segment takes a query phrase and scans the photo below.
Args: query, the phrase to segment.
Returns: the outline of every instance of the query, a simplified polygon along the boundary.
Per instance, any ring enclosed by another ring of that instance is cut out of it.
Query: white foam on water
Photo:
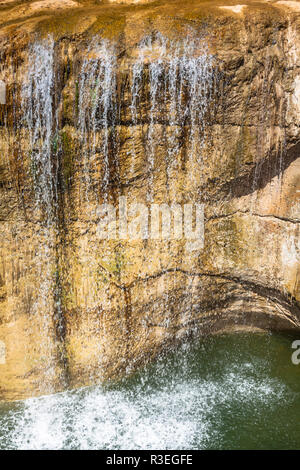
[[[174,449],[206,448],[207,441],[218,440],[218,431],[212,423],[222,419],[219,410],[222,405],[229,405],[235,402],[245,405],[271,407],[281,402],[284,392],[284,386],[277,381],[269,378],[258,379],[245,376],[241,373],[227,371],[220,381],[196,379],[162,384],[155,388],[139,384],[129,390],[105,390],[100,387],[90,388],[27,400],[18,412],[11,412],[0,422],[1,430],[7,429],[6,438],[6,448],[27,449]]]

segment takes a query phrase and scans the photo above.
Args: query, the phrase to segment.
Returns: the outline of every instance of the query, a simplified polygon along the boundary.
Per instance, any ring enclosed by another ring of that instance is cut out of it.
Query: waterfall
[[[157,137],[157,126],[171,127],[172,131],[168,139],[167,153],[169,164],[174,165],[173,160],[179,149],[179,139],[183,132],[184,126],[189,125],[190,129],[186,144],[187,150],[191,157],[197,152],[199,158],[201,147],[204,141],[206,118],[213,93],[214,77],[213,56],[209,54],[205,45],[200,47],[201,54],[199,56],[199,44],[192,41],[175,44],[158,34],[155,38],[147,37],[138,45],[138,55],[130,64],[127,73],[129,80],[129,89],[125,91],[129,96],[129,115],[131,120],[132,150],[128,157],[131,161],[129,176],[132,174],[137,145],[137,127],[146,120],[148,127],[144,140],[147,155],[148,187],[148,199],[153,200],[153,176],[155,169],[156,148],[158,144]],[[79,104],[78,129],[80,136],[83,157],[85,194],[88,201],[90,189],[100,186],[104,200],[108,200],[110,173],[110,157],[118,161],[117,150],[118,132],[117,125],[122,125],[122,117],[120,117],[120,106],[125,97],[116,94],[118,89],[123,90],[122,84],[117,81],[123,78],[116,75],[117,56],[113,46],[106,41],[98,42],[94,39],[82,64],[78,81],[79,85]],[[92,181],[95,170],[95,162],[100,152],[102,160],[101,167],[101,182]],[[114,148],[114,155],[110,154]]]
[[[63,327],[60,312],[60,301],[56,301],[58,274],[56,250],[57,240],[57,223],[56,219],[57,207],[57,185],[54,160],[57,149],[57,112],[54,108],[54,94],[55,80],[54,71],[55,65],[54,40],[50,36],[46,39],[34,42],[28,52],[28,74],[25,78],[22,90],[22,119],[27,135],[28,147],[26,151],[30,164],[30,170],[34,188],[35,202],[33,218],[36,225],[35,233],[36,269],[35,275],[39,283],[39,287],[36,300],[33,307],[34,324],[38,324],[39,336],[38,340],[45,376],[44,380],[40,385],[42,392],[49,392],[53,390],[53,385],[57,379],[57,365],[61,361],[59,344],[63,339]]]
[[[22,90],[24,115],[24,123],[29,132],[29,149],[31,164],[31,170],[34,182],[37,210],[44,209],[46,213],[45,222],[48,227],[53,223],[53,209],[54,194],[51,157],[54,133],[53,132],[54,121],[53,110],[53,100],[52,93],[54,85],[54,42],[51,37],[46,40],[34,43],[29,51],[28,72],[28,76]]]
[[[149,111],[147,140],[146,144],[149,176],[148,181],[149,191],[148,196],[152,201],[153,179],[153,174],[155,167],[155,158],[157,142],[156,125],[162,122],[165,127],[171,126],[171,135],[167,136],[168,174],[170,178],[169,166],[174,164],[174,160],[179,150],[179,139],[182,134],[184,126],[189,122],[190,128],[188,150],[192,156],[195,152],[198,145],[200,148],[204,141],[206,117],[213,93],[214,79],[213,56],[207,52],[207,48],[204,44],[200,55],[196,55],[200,46],[191,40],[174,44],[158,33],[154,38],[150,37],[145,38],[138,46],[139,51],[138,58],[132,63],[131,105],[130,105],[133,129],[138,123],[138,116],[142,116]],[[143,87],[149,88],[149,105],[145,109],[141,109],[142,98],[145,94]],[[142,79],[148,68],[149,83]]]
[[[214,90],[214,58],[207,50],[207,46],[191,41],[171,41],[158,34],[144,38],[136,47],[136,56],[124,63],[117,53],[117,46],[109,41],[95,37],[81,56],[72,78],[74,119],[72,133],[76,147],[74,180],[79,204],[90,228],[96,220],[98,204],[113,201],[123,194],[116,175],[119,163],[128,167],[127,184],[129,198],[132,190],[130,183],[137,163],[141,158],[145,164],[142,169],[147,179],[145,186],[146,200],[140,202],[146,203],[155,202],[156,180],[160,162],[165,161],[168,187],[176,194],[177,175],[180,170],[179,161],[186,152],[186,187],[189,192],[195,174],[201,170],[201,149],[205,141],[206,125]],[[65,132],[61,90],[66,85],[63,73],[59,75],[62,57],[60,45],[49,37],[33,42],[28,51],[28,61],[21,91],[22,98],[21,121],[26,144],[22,153],[30,164],[30,175],[34,197],[33,217],[34,231],[35,266],[34,277],[39,280],[39,288],[32,308],[33,322],[29,336],[36,336],[33,328],[38,328],[40,357],[44,362],[44,379],[41,385],[41,392],[51,392],[53,384],[65,380],[67,361],[65,338],[66,331],[62,293],[62,284],[66,276],[58,247],[61,240],[60,203],[65,197],[62,181],[63,165],[62,136]],[[114,261],[119,251],[122,259],[127,242],[117,247],[104,241],[99,254],[88,248],[89,240],[83,239],[85,264],[82,274],[85,280],[81,287],[87,314],[85,327],[93,331],[94,326],[89,314],[94,310],[105,312],[111,303],[109,287],[100,285],[96,275],[99,259],[116,264],[118,283],[126,282],[126,263]],[[125,290],[124,310],[119,321],[120,335],[128,330],[131,315],[130,294]],[[103,325],[95,328],[94,352],[98,359],[99,371],[102,366],[103,333],[106,325],[103,319]],[[163,307],[166,311],[166,325],[172,321],[172,295],[164,295]],[[125,128],[131,140],[130,150],[124,155],[121,141]],[[143,264],[143,274],[147,276],[147,267]],[[197,197],[196,185],[191,196]],[[143,326],[147,330],[147,320]],[[170,283],[166,280],[167,290]]]
[[[83,62],[79,79],[79,105],[78,128],[80,133],[81,145],[84,161],[84,175],[87,199],[90,188],[93,183],[91,175],[91,167],[96,154],[100,151],[103,157],[102,181],[100,185],[102,189],[105,201],[107,201],[107,192],[110,174],[109,154],[110,146],[110,129],[116,116],[115,98],[116,90],[116,80],[115,53],[112,47],[105,41],[98,43],[95,41],[92,48],[88,51],[88,56]]]

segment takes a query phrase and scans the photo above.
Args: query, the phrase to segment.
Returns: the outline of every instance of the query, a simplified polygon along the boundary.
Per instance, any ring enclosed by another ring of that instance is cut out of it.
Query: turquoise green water
[[[300,365],[294,365],[291,360],[293,340],[298,338],[281,334],[265,334],[241,333],[223,335],[200,340],[191,346],[178,348],[176,352],[163,357],[153,365],[142,370],[134,376],[118,384],[104,387],[98,386],[29,400],[11,405],[0,405],[0,448],[33,449],[300,449]]]

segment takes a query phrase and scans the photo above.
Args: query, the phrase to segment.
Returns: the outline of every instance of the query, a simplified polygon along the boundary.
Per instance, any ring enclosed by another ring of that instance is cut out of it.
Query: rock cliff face
[[[300,330],[299,238],[300,208],[300,63],[299,59],[300,5],[297,1],[236,2],[180,0],[146,2],[54,1],[28,2],[0,1],[1,79],[6,87],[6,104],[0,104],[0,334],[2,357],[0,363],[0,398],[11,400],[117,378],[155,357],[160,351],[192,336],[199,336],[239,326],[267,329]],[[204,246],[192,247],[185,237],[155,239],[118,233],[114,240],[100,238],[101,204],[111,204],[119,218],[125,200],[128,208],[134,204],[204,204]]]

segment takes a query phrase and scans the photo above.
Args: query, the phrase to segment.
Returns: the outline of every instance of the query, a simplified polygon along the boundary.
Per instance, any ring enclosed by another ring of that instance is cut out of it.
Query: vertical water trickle
[[[155,180],[164,181],[156,171],[164,159],[167,163],[168,179],[175,195],[180,193],[177,186],[176,162],[180,159],[181,147],[185,146],[188,159],[186,181],[191,180],[201,161],[201,146],[205,137],[206,116],[211,97],[213,77],[212,56],[192,43],[170,42],[158,34],[141,42],[137,59],[131,63],[128,113],[131,118],[132,134],[131,161],[140,158],[136,153],[140,116],[146,124],[144,148],[147,165],[147,201],[137,201],[150,203],[155,200]],[[56,207],[58,196],[56,163],[59,129],[57,116],[56,79],[56,51],[53,39],[49,38],[35,42],[30,48],[28,62],[28,74],[22,90],[23,104],[23,122],[28,141],[27,155],[30,161],[36,201],[34,218],[36,225],[36,269],[35,278],[40,280],[37,299],[33,311],[40,319],[41,353],[45,358],[45,376],[43,392],[48,392],[57,378],[57,362],[64,343],[64,329],[60,313],[60,274],[57,259],[58,224]],[[77,129],[80,143],[77,162],[81,167],[80,196],[87,216],[83,223],[92,225],[96,219],[98,203],[111,202],[110,184],[115,176],[115,167],[119,157],[116,143],[118,139],[118,127],[122,122],[118,113],[120,102],[124,97],[117,94],[125,88],[122,72],[117,74],[117,59],[115,47],[107,41],[96,38],[91,44],[82,63],[79,76],[74,78],[78,86],[78,107]],[[107,302],[99,298],[99,289],[93,293],[98,260],[88,245],[90,240],[86,238],[82,240],[86,247],[83,275],[86,289],[83,293],[86,311],[86,330],[95,332],[91,312],[97,309],[103,311],[110,308]],[[166,331],[172,321],[172,298],[169,298],[170,280],[166,276],[162,308],[167,311]],[[104,241],[101,247],[113,267],[116,254],[115,246]],[[94,337],[95,343],[93,354],[101,360],[101,341]],[[161,254],[172,250],[163,239]],[[122,265],[117,267],[117,272],[126,280]],[[121,195],[122,188],[115,187],[114,197]],[[169,258],[162,256],[161,269],[168,268],[164,264]],[[110,288],[109,282],[107,286],[100,286],[101,293]],[[149,265],[145,264],[145,275],[149,274]],[[160,247],[152,252],[160,253]],[[128,308],[125,314],[132,315]],[[197,195],[191,192],[191,198]],[[145,256],[149,254],[146,247]]]
[[[213,56],[209,53],[204,42],[200,45],[194,40],[179,42],[167,40],[160,33],[152,37],[146,37],[138,46],[138,56],[131,69],[131,103],[130,107],[133,131],[137,123],[138,106],[142,104],[145,108],[140,110],[140,116],[148,115],[148,128],[146,146],[148,169],[148,201],[152,201],[154,188],[153,180],[155,170],[157,150],[160,142],[158,137],[159,127],[163,128],[167,147],[166,155],[167,177],[167,185],[176,166],[176,161],[180,149],[184,144],[190,165],[190,175],[193,179],[195,174],[191,170],[195,163],[200,163],[201,150],[205,140],[205,133],[207,117],[213,93],[214,81]],[[148,103],[142,103],[141,96],[148,96]],[[143,82],[143,74],[147,74],[147,82]],[[133,149],[133,159],[135,156],[135,149]],[[188,131],[184,128],[188,126]]]
[[[189,157],[200,154],[199,149],[204,139],[206,118],[213,82],[213,58],[203,46],[202,50],[193,41],[173,43],[158,33],[155,37],[146,37],[138,46],[138,57],[132,63],[129,71],[130,85],[129,111],[131,119],[132,146],[131,153],[131,175],[136,155],[136,150],[139,116],[148,123],[145,146],[148,169],[148,201],[153,200],[153,182],[157,149],[159,142],[158,135],[159,127],[169,127],[167,150],[167,161],[172,166],[182,143],[178,141],[183,136],[187,137],[185,143]],[[78,126],[83,157],[84,179],[87,201],[91,189],[96,187],[95,177],[96,160],[100,158],[102,191],[106,201],[110,177],[111,166],[110,157],[111,149],[117,139],[118,106],[116,93],[121,84],[117,82],[116,68],[117,60],[114,48],[108,41],[98,41],[94,40],[82,65],[79,80]],[[189,125],[189,135],[185,134],[183,128]]]
[[[36,207],[39,212],[44,210],[46,214],[44,221],[45,225],[49,227],[53,224],[53,185],[51,155],[53,140],[53,102],[52,91],[54,83],[54,42],[51,37],[46,40],[37,42],[32,45],[29,53],[28,70],[28,76],[23,88],[23,95],[24,123],[28,130],[31,167],[36,199]]]
[[[132,143],[132,147],[131,156],[128,152],[128,157],[132,158],[131,159],[131,165],[129,173],[129,177],[133,177],[135,160],[137,156],[137,142],[136,135],[138,132],[138,128],[139,108],[141,100],[141,96],[143,83],[144,65],[144,58],[141,50],[141,52],[137,60],[133,63],[131,71],[131,88],[130,92],[131,96],[130,111],[132,123],[131,128]]]
[[[184,50],[182,59],[180,62],[180,80],[183,84],[185,96],[185,99],[181,108],[181,112],[189,126],[189,131],[187,137],[186,149],[189,167],[189,174],[193,183],[195,184],[197,173],[202,172],[202,153],[206,140],[206,129],[208,117],[209,107],[212,103],[212,94],[214,81],[213,58],[207,51],[206,45],[203,43],[201,54],[197,53],[196,44],[192,42],[184,44]]]
[[[55,153],[57,134],[56,124],[57,124],[53,98],[55,82],[54,71],[54,40],[49,38],[37,41],[30,46],[28,57],[27,76],[24,81],[22,92],[23,123],[27,142],[26,154],[30,162],[30,168],[35,200],[33,215],[35,239],[36,268],[35,275],[37,296],[33,307],[34,323],[38,330],[39,338],[35,338],[38,343],[41,364],[38,366],[43,368],[44,379],[40,384],[40,392],[51,392],[57,379],[61,375],[62,357],[63,326],[59,302],[56,298],[59,279],[56,248],[57,244],[56,197],[57,191],[53,157]]]
[[[149,68],[149,87],[150,111],[148,135],[148,146],[147,150],[148,154],[149,170],[149,191],[148,195],[149,201],[153,201],[153,189],[156,151],[157,145],[157,138],[155,126],[158,120],[158,115],[163,114],[163,104],[162,102],[163,98],[161,92],[164,74],[164,59],[166,55],[166,42],[162,36],[158,35],[155,42],[151,44],[152,54],[158,56],[153,60],[150,61]]]
[[[116,59],[113,47],[105,41],[93,44],[87,56],[82,65],[79,82],[79,107],[78,126],[80,134],[82,152],[84,163],[84,182],[87,201],[89,200],[89,191],[96,185],[92,178],[95,171],[95,158],[96,154],[101,153],[101,186],[103,198],[106,202],[108,199],[108,190],[110,175],[110,163],[109,159],[110,147],[110,136],[114,133],[115,129],[111,129],[114,125],[114,120],[116,116],[116,68],[115,63]],[[97,195],[100,188],[96,188]]]
[[[184,121],[184,115],[178,113],[178,109],[181,109],[182,103],[182,78],[178,74],[180,63],[178,51],[176,49],[174,57],[171,58],[167,76],[167,81],[170,104],[169,105],[169,120],[170,132],[167,133],[167,143],[168,147],[167,152],[167,183],[169,186],[169,182],[172,176],[172,171],[177,170],[177,158],[179,150],[179,142],[182,125]]]
[[[131,117],[133,148],[131,155],[132,165],[135,158],[135,135],[139,115],[147,125],[144,146],[147,165],[147,203],[155,202],[157,181],[159,198],[166,197],[165,203],[181,202],[188,197],[191,202],[199,202],[199,193],[198,188],[201,184],[201,176],[203,169],[202,155],[205,144],[209,114],[213,99],[215,82],[214,57],[209,52],[206,42],[190,39],[183,41],[171,41],[159,34],[157,34],[143,39],[138,46],[137,58],[131,65],[130,75],[131,79],[131,103],[130,107]],[[172,316],[172,307],[168,292],[170,279],[166,278],[166,282],[160,308],[165,312],[165,328],[167,332]],[[192,285],[187,277],[184,295],[186,300],[185,309],[185,316],[192,311],[192,296],[188,297]],[[161,252],[172,252],[172,247],[166,239],[161,242]],[[161,171],[163,159],[165,161],[166,175],[166,192],[162,178],[162,173],[158,174],[158,167]],[[162,270],[166,267],[162,256]],[[180,253],[177,258],[182,259],[184,254]],[[147,276],[148,266],[143,274]],[[178,249],[183,250],[178,243]],[[180,179],[183,185],[179,186]],[[190,323],[187,318],[185,323]]]
[[[118,132],[117,125],[118,114],[116,53],[114,44],[96,37],[91,42],[81,66],[78,82],[78,115],[77,128],[80,142],[79,159],[82,163],[82,178],[80,183],[81,203],[85,207],[86,225],[97,219],[99,205],[111,202],[112,193],[110,184],[112,180],[116,179],[118,154],[117,149]],[[105,347],[105,309],[109,308],[105,299],[109,298],[110,285],[104,283],[99,286],[99,263],[104,262],[110,263],[115,256],[114,247],[104,241],[101,246],[102,250],[95,253],[88,245],[86,239],[87,246],[84,257],[89,260],[85,263],[83,276],[88,287],[84,294],[87,307],[85,321],[85,327],[88,332],[94,331],[94,336],[91,340],[93,358],[91,362],[96,358],[98,366],[96,370],[91,365],[86,372],[92,382],[96,376],[101,376],[102,358]],[[102,326],[100,339],[99,326],[95,327],[95,320],[91,311],[96,310],[101,311],[101,322]],[[100,299],[99,290],[103,293]],[[96,246],[97,241],[93,240]]]

